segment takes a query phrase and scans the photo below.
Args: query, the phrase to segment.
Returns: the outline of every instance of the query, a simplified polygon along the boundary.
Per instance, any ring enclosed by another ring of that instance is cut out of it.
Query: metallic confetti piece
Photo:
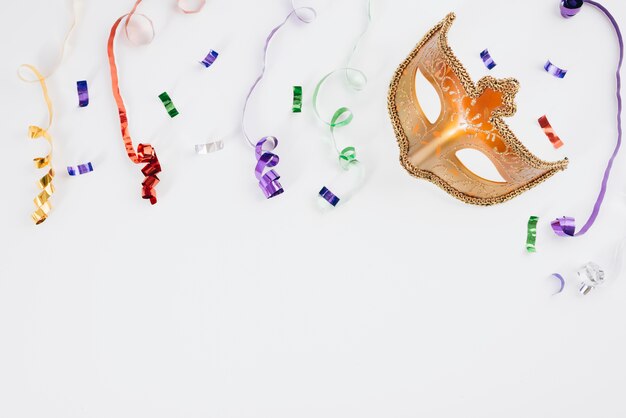
[[[93,166],[91,162],[88,162],[84,164],[79,164],[79,165],[75,167],[71,166],[67,166],[67,170],[69,175],[72,176],[82,175],[93,171]]]
[[[275,35],[288,21],[293,16],[295,16],[304,23],[311,23],[316,17],[316,12],[313,8],[307,7],[296,8],[292,6],[292,10],[281,23],[272,30],[267,37],[265,42],[263,54],[263,65],[260,73],[252,85],[245,99],[241,117],[241,125],[244,136],[249,145],[255,148],[257,163],[255,170],[255,175],[259,181],[259,185],[267,199],[280,195],[284,192],[278,180],[280,177],[273,169],[264,174],[264,169],[273,167],[277,165],[279,160],[278,156],[270,152],[275,149],[278,144],[278,140],[274,137],[264,137],[255,144],[250,138],[247,132],[245,123],[247,110],[250,99],[253,93],[258,85],[264,77],[266,71],[268,50],[272,40]],[[311,13],[311,17],[306,17],[300,14],[303,10]],[[267,143],[269,149],[264,148]]]
[[[88,86],[87,81],[83,80],[84,81],[77,81],[77,89],[79,100],[79,107],[84,107],[88,106],[89,102]]]
[[[561,293],[564,289],[565,285],[565,281],[562,275],[557,273],[555,273],[550,276],[553,278],[554,278],[558,279],[560,283],[560,287],[558,291],[553,294],[554,295]]]
[[[224,142],[220,140],[218,141],[203,144],[199,144],[195,145],[195,152],[199,155],[204,155],[222,150],[224,147]]]
[[[591,0],[585,0],[584,3],[592,5],[601,11],[607,17],[614,29],[618,40],[619,52],[619,59],[615,76],[616,80],[617,114],[617,141],[613,152],[607,164],[602,180],[601,187],[590,216],[585,224],[578,233],[575,233],[575,225],[574,218],[570,217],[563,217],[552,222],[552,227],[556,234],[560,236],[580,236],[584,234],[591,228],[598,216],[606,193],[609,180],[614,161],[620,151],[622,140],[622,122],[621,118],[622,108],[621,85],[621,71],[624,55],[624,45],[621,31],[617,22],[610,12],[603,5]]]
[[[581,287],[579,290],[582,295],[586,295],[592,290],[599,286],[604,282],[605,278],[605,273],[596,263],[590,262],[585,265],[577,272],[578,276],[581,281]]]
[[[565,18],[570,18],[576,15],[580,10],[584,2],[583,0],[563,0],[560,7],[561,15]]]
[[[562,69],[558,67],[553,64],[548,60],[544,66],[545,71],[557,78],[563,79],[567,73],[567,70]]]
[[[545,115],[538,119],[539,124],[550,141],[556,150],[557,149],[564,145],[560,138],[555,132],[553,128]]]
[[[302,109],[302,86],[293,86],[293,97],[292,112],[295,113],[301,113]]]
[[[161,172],[161,167],[154,148],[148,144],[138,144],[136,152],[130,134],[126,108],[119,87],[119,78],[115,58],[114,49],[116,33],[121,22],[126,18],[125,29],[128,37],[128,22],[135,12],[139,3],[143,0],[137,0],[133,8],[130,13],[122,16],[116,20],[111,29],[107,44],[107,51],[109,62],[112,84],[112,92],[117,105],[123,142],[128,156],[133,163],[138,164],[145,164],[141,171],[145,178],[142,184],[142,190],[141,195],[143,199],[149,200],[152,205],[156,204],[157,200],[155,187],[159,182],[157,174]]]
[[[268,199],[275,197],[283,193],[284,191],[279,181],[280,177],[272,168],[278,165],[279,161],[279,157],[271,152],[278,146],[278,140],[274,137],[264,137],[256,144],[255,151],[257,162],[255,173],[256,177],[259,182],[259,185],[265,196]],[[267,167],[271,170],[266,171]]]
[[[204,7],[206,3],[206,0],[195,0],[197,4],[198,5],[194,8],[187,8],[182,6],[183,3],[191,1],[189,0],[177,0],[177,6],[180,11],[186,14],[192,14],[199,13]]]
[[[528,223],[527,230],[527,237],[526,246],[527,252],[531,253],[535,253],[536,251],[537,224],[539,219],[537,216],[530,216]]]
[[[205,66],[207,68],[211,66],[215,61],[218,57],[219,54],[215,51],[214,50],[210,50],[206,57],[201,61],[201,64]]]
[[[340,200],[341,199],[331,192],[328,188],[324,186],[320,191],[319,194],[324,200],[334,207],[336,207]]]
[[[36,225],[43,223],[48,218],[51,208],[50,199],[55,190],[54,188],[53,181],[55,174],[52,164],[52,150],[53,152],[52,137],[48,131],[52,125],[53,117],[53,106],[46,85],[44,76],[33,66],[27,64],[20,66],[31,71],[37,78],[40,84],[44,98],[48,111],[48,126],[46,129],[36,126],[29,126],[29,137],[32,139],[44,138],[48,143],[50,147],[49,153],[43,157],[38,157],[33,160],[37,169],[49,167],[47,172],[38,182],[38,186],[41,191],[34,200],[37,209],[32,214],[32,218]]]
[[[173,118],[180,114],[179,113],[167,92],[163,92],[158,96],[160,100],[161,100],[169,115],[172,119]]]
[[[484,49],[480,54],[480,56],[484,64],[487,68],[489,70],[491,70],[497,65],[490,55],[488,49]]]

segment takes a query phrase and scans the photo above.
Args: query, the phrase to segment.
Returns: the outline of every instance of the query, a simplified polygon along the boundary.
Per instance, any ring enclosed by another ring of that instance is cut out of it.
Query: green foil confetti
[[[535,253],[536,251],[537,224],[539,219],[537,216],[530,216],[528,223],[527,234],[526,248],[528,253]]]
[[[178,110],[176,108],[167,92],[164,92],[158,96],[159,98],[162,102],[171,118],[173,118],[179,114]]]
[[[302,86],[293,86],[293,99],[292,112],[295,113],[301,113],[302,111]]]

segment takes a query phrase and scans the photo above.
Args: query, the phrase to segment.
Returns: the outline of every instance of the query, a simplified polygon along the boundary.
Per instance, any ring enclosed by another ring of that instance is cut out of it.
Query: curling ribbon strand
[[[292,8],[292,10],[281,23],[270,32],[265,42],[263,54],[263,65],[259,75],[251,87],[246,97],[242,113],[242,129],[246,140],[252,148],[257,146],[250,138],[246,130],[245,119],[248,105],[253,92],[264,77],[267,66],[267,54],[271,42],[276,33],[287,23],[291,16],[295,15],[298,19],[304,23],[310,23],[316,18],[316,12],[313,8],[307,7],[302,7],[298,8]],[[311,11],[313,17],[311,19],[307,19],[298,13],[303,10]]]
[[[48,171],[38,182],[38,187],[42,190],[34,200],[37,209],[32,214],[32,218],[36,225],[43,223],[48,218],[51,208],[50,199],[54,191],[53,181],[55,174],[52,164],[52,153],[53,149],[52,138],[48,131],[52,125],[53,117],[53,108],[52,104],[45,81],[45,77],[33,66],[25,64],[20,67],[25,68],[33,72],[39,81],[48,111],[48,125],[46,129],[36,126],[29,126],[29,138],[34,139],[45,138],[50,147],[49,153],[44,157],[39,157],[34,159],[35,167],[39,169],[49,167]]]
[[[111,29],[107,48],[112,84],[112,92],[118,108],[122,136],[127,154],[133,163],[138,164],[146,164],[141,170],[145,177],[142,183],[142,198],[147,199],[154,205],[157,201],[155,187],[159,181],[157,174],[162,170],[154,148],[148,144],[138,144],[136,152],[134,148],[128,125],[127,111],[119,88],[119,81],[114,52],[114,46],[116,34],[120,24],[126,17],[126,26],[128,25],[128,21],[136,9],[141,0],[137,0],[131,12],[118,18]]]
[[[255,144],[250,138],[247,132],[245,123],[247,110],[250,99],[253,93],[263,78],[266,71],[268,50],[271,42],[276,33],[286,24],[291,17],[295,15],[298,19],[304,23],[311,23],[316,17],[316,12],[313,8],[307,7],[295,8],[292,1],[292,10],[280,24],[271,30],[265,41],[263,56],[263,65],[260,73],[252,85],[245,99],[241,117],[241,123],[242,129],[245,139],[255,150],[257,162],[255,172],[260,187],[267,199],[277,196],[283,193],[283,189],[279,181],[280,177],[273,168],[279,163],[279,157],[272,152],[278,145],[278,140],[273,136],[264,137]],[[305,10],[311,12],[311,16],[308,18],[298,13]],[[266,172],[266,168],[271,168]]]
[[[622,109],[621,84],[621,72],[624,56],[624,45],[621,31],[617,22],[613,16],[603,5],[591,0],[584,0],[584,2],[594,6],[604,13],[613,26],[618,40],[619,48],[619,57],[616,74],[617,121],[617,127],[618,133],[616,146],[607,164],[602,181],[600,190],[591,214],[584,226],[576,233],[574,218],[570,217],[559,218],[552,222],[552,227],[556,234],[560,236],[580,236],[586,233],[592,226],[597,218],[607,191],[607,187],[614,161],[620,151],[622,140],[622,121],[621,117]],[[566,12],[571,16],[576,15],[570,11],[574,9],[570,9]]]

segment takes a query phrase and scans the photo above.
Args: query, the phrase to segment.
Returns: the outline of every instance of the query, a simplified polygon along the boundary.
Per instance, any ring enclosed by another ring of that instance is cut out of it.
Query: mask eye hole
[[[430,123],[433,124],[440,118],[442,111],[441,101],[438,93],[435,88],[431,83],[418,68],[415,77],[415,92],[418,102],[418,104],[424,114]]]
[[[460,150],[455,153],[456,156],[467,169],[476,175],[486,180],[498,183],[505,183],[506,181],[501,175],[494,164],[486,155],[479,151],[471,148],[469,148]]]

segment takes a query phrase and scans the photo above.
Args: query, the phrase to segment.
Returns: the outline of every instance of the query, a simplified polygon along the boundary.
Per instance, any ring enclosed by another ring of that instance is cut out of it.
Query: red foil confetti
[[[545,115],[540,117],[538,121],[545,134],[548,138],[554,147],[556,149],[557,149],[564,145],[560,138],[555,132]]]

